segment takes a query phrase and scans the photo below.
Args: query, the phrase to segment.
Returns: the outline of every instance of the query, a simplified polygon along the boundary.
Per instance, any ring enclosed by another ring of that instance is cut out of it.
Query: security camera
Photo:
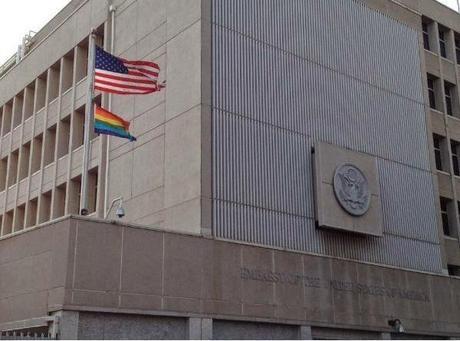
[[[392,327],[393,328],[395,332],[400,333],[404,333],[405,331],[405,330],[400,320],[396,318],[397,319],[389,320],[388,321],[388,325]]]
[[[123,218],[125,215],[125,209],[124,211],[123,207],[119,206],[116,211],[116,216],[117,214],[118,218]]]
[[[113,199],[109,208],[109,209],[105,215],[104,219],[107,219],[116,202],[119,201],[117,209],[115,213],[118,218],[123,218],[125,215],[125,211],[122,205],[123,205],[123,199],[122,197],[118,197],[118,198]]]

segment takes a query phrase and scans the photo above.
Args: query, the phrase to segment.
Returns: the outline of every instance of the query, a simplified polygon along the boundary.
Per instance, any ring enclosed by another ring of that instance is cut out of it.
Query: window
[[[8,161],[8,157],[3,158],[5,159],[0,160],[0,191],[2,191],[5,189],[7,178],[7,171]]]
[[[27,177],[28,175],[29,170],[30,150],[30,142],[29,142],[22,146],[22,147],[20,155],[19,168],[19,180],[21,180]]]
[[[18,166],[19,150],[15,150],[17,151],[12,152],[10,156],[9,163],[8,183],[8,187],[13,185],[17,182],[18,176],[17,172],[18,170]]]
[[[43,149],[44,159],[44,165],[46,166],[54,162],[55,158],[56,136],[56,129],[57,131],[56,125],[53,125],[53,126],[47,129],[46,132],[44,143],[45,144]]]
[[[448,207],[449,203],[450,200],[442,197],[440,197],[441,216],[442,220],[442,224],[444,235],[449,236],[451,235],[451,231],[449,221]]]
[[[55,195],[54,201],[53,218],[56,218],[61,217],[65,215],[66,190],[67,188],[66,183],[64,183],[56,188],[55,190],[54,197]]]
[[[39,135],[33,139],[32,144],[31,155],[32,153],[31,164],[31,172],[32,174],[36,172],[40,169],[41,164],[42,152],[43,138],[43,134]]]
[[[442,57],[447,58],[446,39],[446,34],[442,27],[439,27],[439,38],[440,50],[440,54]]]
[[[435,80],[432,75],[428,75],[427,80],[428,94],[429,98],[429,102],[430,108],[435,109],[436,109],[436,105],[435,86]]]
[[[26,227],[31,227],[36,225],[37,223],[37,212],[38,202],[38,198],[35,198],[30,201],[27,209],[26,220],[26,224],[25,222]]]
[[[447,265],[448,269],[448,272],[449,276],[460,276],[460,266],[458,266],[449,264]]]
[[[3,229],[3,235],[5,235],[10,234],[13,230],[13,220],[14,212],[15,211],[11,210],[7,212],[6,213],[4,218]]]
[[[458,153],[460,143],[455,141],[451,140],[451,149],[452,155],[453,171],[455,175],[459,176],[460,174],[459,164]]]
[[[49,191],[46,193],[42,194],[40,199],[41,201],[39,210],[39,223],[41,223],[49,221],[51,217],[50,218],[51,208],[51,201],[52,193],[53,192]]]
[[[430,50],[429,35],[428,28],[428,24],[427,22],[423,22],[422,25],[423,37],[424,47],[426,50]]]
[[[442,143],[444,139],[441,135],[433,134],[433,142],[435,157],[436,169],[441,170],[439,171],[444,171],[443,155],[442,150]]]
[[[460,66],[460,34],[456,33],[455,36],[455,42],[456,58],[457,64],[459,64]]]
[[[25,204],[22,205],[16,208],[16,213],[14,219],[14,231],[18,231],[23,229],[24,228],[25,210]]]
[[[69,204],[68,213],[73,214],[79,214],[81,186],[81,176],[79,176],[70,180],[69,187],[69,199],[68,197]]]
[[[445,95],[446,107],[446,113],[451,116],[453,116],[452,97],[452,91],[454,87],[453,85],[447,82],[444,82]]]

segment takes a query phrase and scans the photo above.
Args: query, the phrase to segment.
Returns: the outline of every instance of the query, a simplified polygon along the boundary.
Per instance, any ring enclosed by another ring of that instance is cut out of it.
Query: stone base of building
[[[323,338],[384,339],[395,338],[444,338],[460,336],[460,280],[437,274],[429,274],[351,261],[169,232],[84,218],[68,217],[0,240],[0,331],[48,331],[51,338],[68,339],[211,339],[300,339]],[[398,333],[388,322],[398,319],[402,322],[404,333]]]

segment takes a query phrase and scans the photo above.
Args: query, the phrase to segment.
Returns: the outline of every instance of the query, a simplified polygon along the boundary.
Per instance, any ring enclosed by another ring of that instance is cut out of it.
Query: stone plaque
[[[317,227],[375,236],[383,236],[383,223],[381,209],[380,187],[377,168],[377,159],[373,156],[323,142],[315,143],[314,158],[315,204]]]
[[[343,164],[336,168],[333,183],[335,196],[340,205],[345,211],[354,216],[362,216],[369,210],[371,196],[367,179],[363,172],[359,168],[352,164]]]

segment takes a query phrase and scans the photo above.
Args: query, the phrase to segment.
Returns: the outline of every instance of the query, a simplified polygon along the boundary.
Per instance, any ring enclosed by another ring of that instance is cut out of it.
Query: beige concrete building
[[[156,338],[231,339],[439,338],[460,337],[460,164],[460,14],[432,0],[266,0],[74,0],[23,46],[19,54],[0,68],[0,332],[46,332],[46,338]],[[161,67],[160,79],[168,81],[166,90],[144,96],[96,94],[96,102],[129,120],[136,142],[92,135],[89,177],[90,217],[78,217],[81,188],[89,31],[97,28],[98,44],[121,58],[155,60]],[[122,197],[126,216],[120,219],[112,211],[106,220],[112,200]]]

